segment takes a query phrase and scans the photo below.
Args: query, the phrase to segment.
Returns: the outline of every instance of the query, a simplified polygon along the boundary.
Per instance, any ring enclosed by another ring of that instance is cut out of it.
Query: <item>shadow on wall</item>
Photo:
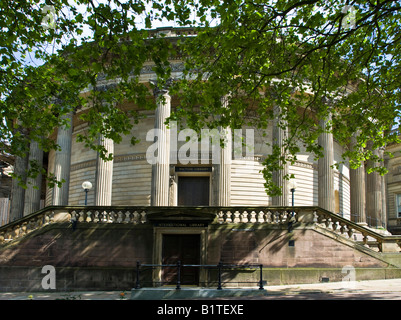
[[[152,263],[153,239],[152,227],[148,228],[141,226],[136,228],[131,225],[117,224],[92,224],[78,223],[74,231],[70,223],[61,223],[46,226],[39,230],[35,231],[20,239],[0,247],[0,291],[26,291],[41,290],[41,282],[45,274],[41,274],[41,269],[46,265],[54,266],[57,271],[57,290],[77,290],[81,289],[90,290],[126,290],[134,287],[136,278],[136,262]],[[151,272],[144,270],[141,275],[143,281],[150,281]]]

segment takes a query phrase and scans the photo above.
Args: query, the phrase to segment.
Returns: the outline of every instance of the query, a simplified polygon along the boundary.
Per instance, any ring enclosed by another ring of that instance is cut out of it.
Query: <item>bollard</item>
[[[260,267],[260,277],[259,290],[264,290],[263,283],[263,266],[262,264],[258,267]]]
[[[222,264],[221,260],[218,264],[218,285],[217,290],[222,290],[221,281],[221,272]]]
[[[177,283],[176,290],[180,290],[181,289],[180,285],[181,281],[180,282],[181,278],[180,280],[181,276],[181,263],[179,260],[177,263]]]
[[[140,289],[140,263],[141,262],[137,261],[136,277],[136,284],[135,289]]]

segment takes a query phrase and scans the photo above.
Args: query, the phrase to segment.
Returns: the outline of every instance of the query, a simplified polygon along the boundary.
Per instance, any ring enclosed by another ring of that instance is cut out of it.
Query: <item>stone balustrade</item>
[[[199,218],[204,214],[215,216],[213,223],[222,224],[267,224],[280,226],[286,229],[290,221],[294,228],[308,227],[323,230],[333,236],[342,238],[371,250],[384,253],[391,252],[401,252],[401,236],[392,236],[384,235],[318,207],[154,207],[96,206],[50,206],[0,228],[0,245],[22,237],[33,231],[55,222],[74,223],[105,223],[138,224],[151,223],[151,215],[166,216],[176,215],[177,217],[181,215],[186,216],[196,214]]]

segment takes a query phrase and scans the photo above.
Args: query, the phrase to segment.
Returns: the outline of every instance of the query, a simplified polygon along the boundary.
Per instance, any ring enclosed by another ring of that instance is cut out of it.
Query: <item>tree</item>
[[[183,78],[174,80],[171,91],[180,97],[181,105],[170,118],[174,120],[185,118],[190,127],[198,130],[206,125],[210,128],[229,126],[234,129],[247,124],[264,129],[273,117],[273,106],[278,106],[291,131],[285,145],[287,153],[286,161],[294,161],[299,150],[297,141],[301,141],[306,150],[321,156],[321,149],[316,142],[321,130],[316,121],[333,115],[328,127],[339,143],[348,148],[352,132],[359,132],[356,149],[347,149],[343,156],[355,167],[363,160],[379,160],[366,145],[371,140],[375,149],[397,140],[396,134],[388,134],[399,116],[400,90],[400,3],[394,0],[373,1],[280,1],[217,1],[213,0],[163,1],[125,1],[111,0],[106,3],[96,3],[92,0],[70,1],[56,0],[47,2],[4,3],[0,9],[5,17],[0,35],[6,44],[1,52],[1,107],[5,121],[0,125],[10,153],[23,152],[25,144],[32,139],[40,140],[44,150],[57,147],[42,133],[49,133],[60,121],[61,115],[84,106],[92,106],[81,117],[90,124],[88,135],[77,137],[106,157],[106,152],[94,144],[99,132],[117,142],[131,130],[130,116],[139,121],[139,114],[118,107],[127,99],[147,108],[155,108],[154,103],[148,99],[149,89],[137,81],[141,68],[147,59],[153,60],[159,83],[165,82],[171,77],[170,56],[179,53],[183,58],[185,67]],[[161,37],[150,40],[147,30],[159,21],[197,28],[197,36],[179,39],[174,44]],[[280,192],[272,183],[272,171],[279,169],[281,154],[275,149],[266,160],[264,173],[267,191],[272,195]],[[44,63],[40,67],[24,66],[24,57],[33,50]],[[102,84],[104,79],[120,79],[117,84],[105,91]],[[41,26],[43,19],[49,18],[49,12],[55,17],[52,29]],[[49,43],[57,44],[60,49],[55,55],[46,48]],[[228,108],[220,102],[223,95],[228,99]],[[385,167],[370,168],[385,173]],[[79,95],[84,90],[89,92],[85,95]]]

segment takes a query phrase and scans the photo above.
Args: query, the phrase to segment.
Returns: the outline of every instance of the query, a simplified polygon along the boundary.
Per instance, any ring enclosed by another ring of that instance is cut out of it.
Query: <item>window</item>
[[[401,218],[401,194],[396,194],[396,206],[397,218]]]

